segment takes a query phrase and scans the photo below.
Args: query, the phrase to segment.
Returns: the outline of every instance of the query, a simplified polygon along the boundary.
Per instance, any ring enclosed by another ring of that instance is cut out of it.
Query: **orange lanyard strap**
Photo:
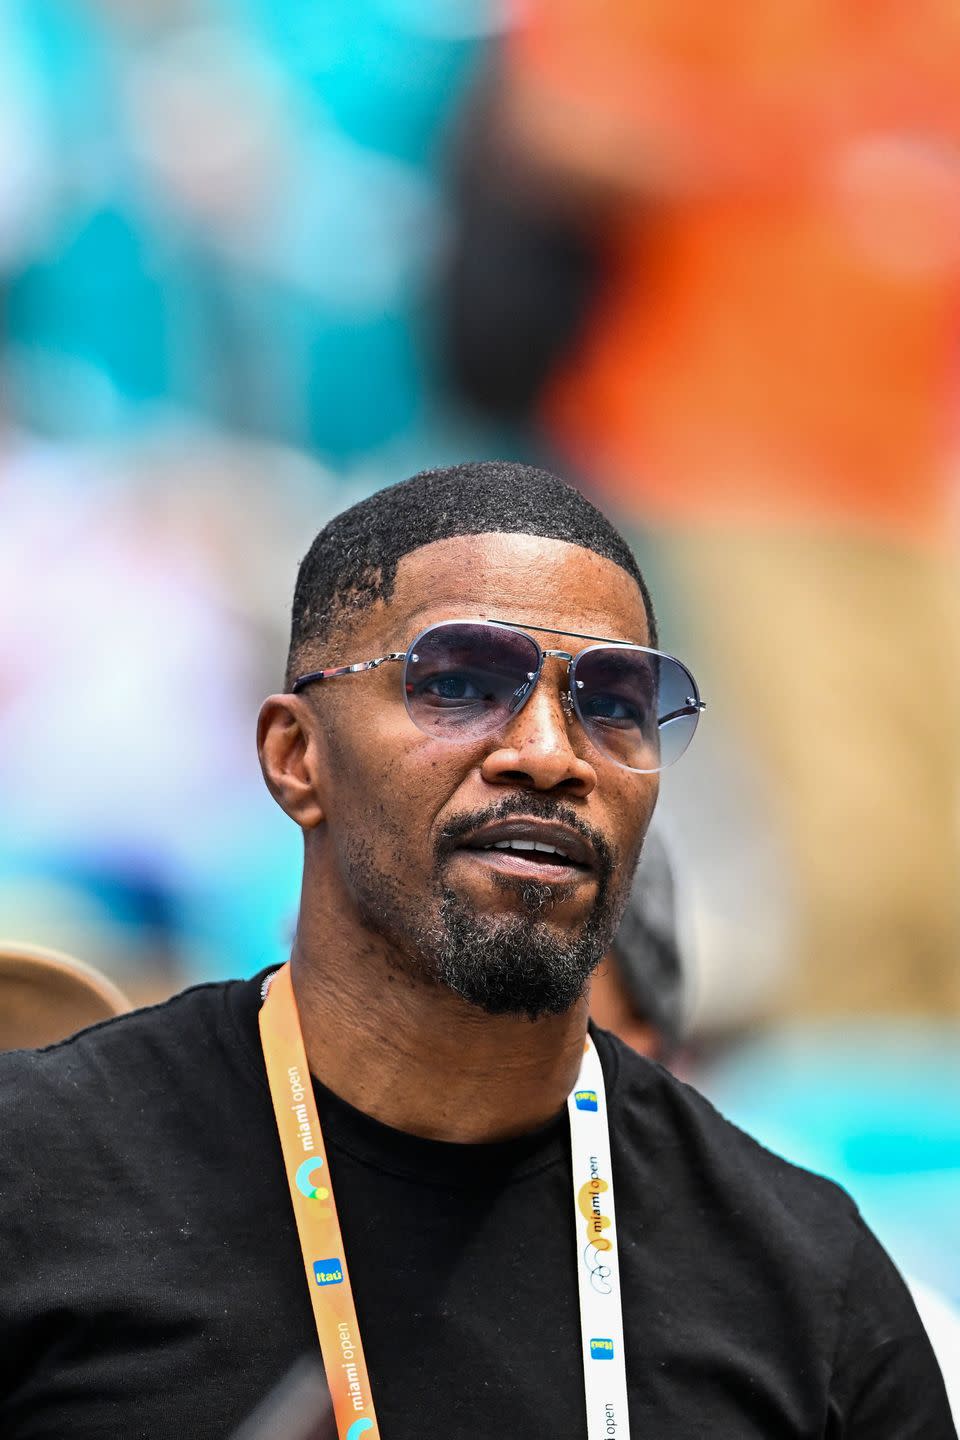
[[[289,963],[272,976],[259,1019],[263,1050],[320,1347],[340,1440],[379,1440],[379,1431],[323,1139],[292,986]]]

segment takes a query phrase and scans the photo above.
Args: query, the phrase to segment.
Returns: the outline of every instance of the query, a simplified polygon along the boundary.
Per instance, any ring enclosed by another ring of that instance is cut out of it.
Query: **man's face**
[[[577,1000],[617,926],[657,793],[657,776],[629,772],[597,750],[565,710],[566,662],[549,657],[532,696],[498,733],[478,740],[456,741],[420,732],[405,711],[397,663],[308,691],[326,764],[325,823],[318,828],[319,863],[336,905],[350,909],[367,933],[386,940],[399,963],[421,977],[445,985],[490,1013],[560,1014]],[[393,597],[353,620],[321,656],[322,665],[350,663],[405,649],[432,622],[451,619],[499,619],[551,628],[536,637],[543,647],[576,652],[585,645],[568,631],[647,644],[647,618],[637,586],[620,567],[579,546],[521,535],[488,535],[444,540],[414,551],[400,562]],[[567,851],[569,858],[528,849],[531,840]],[[505,840],[527,842],[514,850],[502,848]]]

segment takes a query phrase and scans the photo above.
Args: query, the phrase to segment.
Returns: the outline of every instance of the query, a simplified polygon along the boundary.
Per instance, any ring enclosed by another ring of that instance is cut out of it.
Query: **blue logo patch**
[[[579,1090],[574,1093],[575,1104],[577,1109],[585,1111],[598,1111],[598,1105],[597,1092],[593,1090]]]
[[[338,1284],[343,1281],[343,1270],[341,1261],[337,1257],[314,1262],[314,1274],[316,1283],[320,1286]]]
[[[590,1353],[592,1359],[603,1360],[612,1360],[614,1355],[614,1345],[612,1339],[608,1338],[592,1338],[590,1341]]]

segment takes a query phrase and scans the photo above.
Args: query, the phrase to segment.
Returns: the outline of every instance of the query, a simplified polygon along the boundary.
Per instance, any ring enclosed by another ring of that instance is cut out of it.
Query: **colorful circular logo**
[[[322,1185],[315,1185],[313,1179],[314,1173],[323,1167],[323,1161],[320,1157],[312,1156],[303,1161],[296,1171],[295,1182],[298,1189],[305,1197],[318,1200],[325,1200],[329,1198],[330,1192],[328,1188]]]

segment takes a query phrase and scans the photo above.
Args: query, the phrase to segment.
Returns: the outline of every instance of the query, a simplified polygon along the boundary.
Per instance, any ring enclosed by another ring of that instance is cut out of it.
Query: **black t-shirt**
[[[0,1056],[0,1432],[5,1440],[225,1440],[299,1356],[318,1347],[258,1038],[259,980],[198,987],[158,1007],[108,1022],[48,1050]],[[788,1437],[953,1440],[955,1436],[939,1371],[904,1284],[843,1191],[776,1158],[725,1121],[695,1092],[600,1031],[596,1038],[609,1091],[632,1429],[635,1440],[777,1440]],[[379,1125],[318,1086],[318,1100],[383,1440],[585,1437],[569,1137],[565,1113],[536,1134],[494,1145],[459,1145],[414,1138]]]

